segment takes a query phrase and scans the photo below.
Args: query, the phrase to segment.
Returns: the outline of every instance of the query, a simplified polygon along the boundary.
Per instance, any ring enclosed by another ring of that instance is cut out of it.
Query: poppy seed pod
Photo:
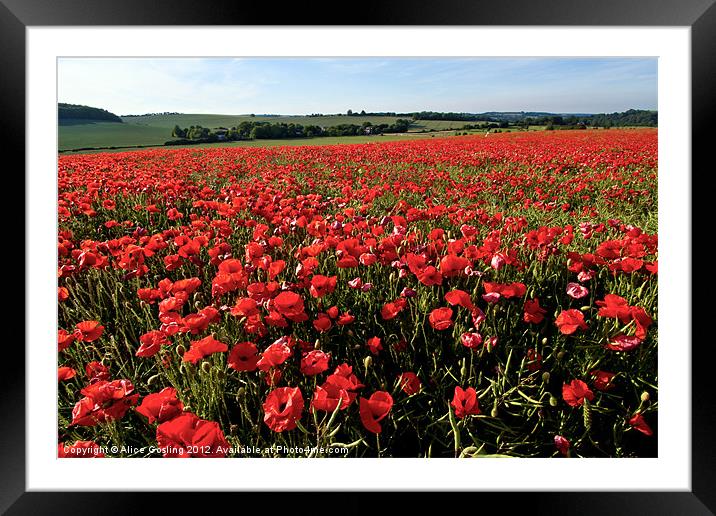
[[[371,356],[366,356],[364,359],[364,366],[366,370],[372,366],[373,360]]]
[[[542,379],[543,383],[547,383],[551,380],[550,379],[551,376],[549,372],[544,372],[542,376]]]
[[[649,401],[650,397],[649,393],[646,391],[645,391],[641,394],[641,398],[640,398],[642,402],[646,402]]]
[[[550,396],[549,402],[550,406],[555,407],[558,405],[558,401],[556,397],[552,396]]]
[[[566,354],[566,352],[565,351],[561,351],[557,354],[556,358],[560,361],[563,360]]]

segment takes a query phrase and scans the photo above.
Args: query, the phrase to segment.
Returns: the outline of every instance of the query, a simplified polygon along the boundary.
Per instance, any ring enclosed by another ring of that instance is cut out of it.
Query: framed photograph
[[[25,164],[26,347],[11,346],[3,381],[2,508],[7,514],[125,512],[129,503],[187,509],[188,491],[215,496],[232,491],[261,503],[268,491],[293,492],[272,502],[285,511],[320,498],[362,513],[375,505],[368,492],[474,492],[514,509],[551,513],[711,514],[715,510],[712,402],[703,400],[714,352],[709,346],[693,345],[692,260],[692,161],[706,158],[706,131],[713,104],[716,9],[711,1],[584,5],[558,1],[520,5],[372,5],[345,24],[330,17],[217,2],[209,10],[183,1],[166,4],[5,1],[0,5],[3,112],[8,120],[3,146]]]

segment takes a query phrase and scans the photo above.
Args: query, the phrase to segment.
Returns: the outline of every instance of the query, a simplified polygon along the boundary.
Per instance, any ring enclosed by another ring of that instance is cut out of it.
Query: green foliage
[[[104,109],[80,105],[62,103],[58,103],[58,120],[75,120],[79,119],[84,120],[97,120],[122,123],[122,119],[118,116]]]

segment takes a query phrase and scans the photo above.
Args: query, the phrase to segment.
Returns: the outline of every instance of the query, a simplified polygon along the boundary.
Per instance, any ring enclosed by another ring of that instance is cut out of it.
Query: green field
[[[393,124],[400,117],[378,116],[348,116],[344,115],[313,117],[307,116],[267,116],[192,114],[157,115],[134,117],[123,117],[124,124],[87,120],[61,120],[58,130],[58,147],[60,151],[84,148],[121,147],[162,145],[166,141],[172,139],[171,132],[175,125],[185,128],[192,125],[212,128],[237,126],[244,121],[266,121],[276,123],[282,122],[327,127],[342,124],[354,124],[359,125],[366,121],[376,124],[384,123]],[[457,129],[466,124],[462,121],[422,120],[411,125],[409,132]],[[306,140],[312,145],[329,143],[317,140],[335,140],[344,138],[318,138]],[[280,140],[276,145],[298,145],[301,140]],[[254,143],[261,146],[273,145],[268,141],[264,140]],[[363,137],[348,137],[356,143]],[[367,141],[374,141],[377,137],[368,137]],[[239,142],[240,146],[253,142]]]
[[[401,141],[439,137],[453,136],[454,132],[438,132],[430,133],[408,132],[410,133],[390,134],[379,136],[352,136],[285,139],[265,139],[228,142],[204,143],[195,145],[151,146],[138,149],[128,148],[87,150],[79,151],[63,151],[63,154],[87,154],[105,152],[114,152],[155,149],[159,147],[166,149],[195,148],[242,147],[266,147],[289,146],[313,146],[334,145],[376,143],[401,140]],[[475,134],[474,130],[468,134]]]

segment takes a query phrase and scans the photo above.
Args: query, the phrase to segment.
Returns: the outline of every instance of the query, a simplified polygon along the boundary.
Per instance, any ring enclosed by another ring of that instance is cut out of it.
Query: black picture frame
[[[352,4],[351,14],[337,14],[338,3],[317,2],[282,5],[228,1],[199,2],[184,0],[123,0],[0,0],[0,99],[2,118],[0,144],[5,160],[19,158],[14,167],[4,166],[6,182],[12,173],[17,178],[24,165],[25,131],[25,30],[28,26],[149,25],[339,25],[348,24],[363,25],[632,26],[691,26],[692,62],[692,154],[695,171],[702,163],[704,175],[714,168],[710,164],[711,120],[716,112],[716,0],[608,0],[576,2],[572,0],[490,0],[429,2],[412,0],[372,1]],[[290,493],[280,497],[265,493],[227,493],[25,492],[25,352],[13,328],[4,343],[4,368],[0,378],[0,416],[3,420],[0,435],[0,511],[9,514],[125,514],[134,508],[149,510],[160,508],[164,514],[186,514],[195,503],[207,510],[227,506],[245,510],[253,505],[270,503],[270,512],[299,512],[332,507],[331,512],[358,514],[388,506],[363,493]],[[527,514],[714,514],[716,510],[716,433],[711,378],[716,356],[711,339],[696,339],[696,333],[684,338],[701,344],[692,346],[692,490],[688,492],[530,492],[451,494],[444,497],[444,503],[466,503],[478,510],[493,506],[509,512],[523,511]],[[708,307],[692,299],[692,321],[708,320]],[[431,493],[411,493],[411,503],[425,503],[434,499]],[[559,490],[559,479],[555,479],[555,491]],[[33,195],[26,184],[25,195]]]

